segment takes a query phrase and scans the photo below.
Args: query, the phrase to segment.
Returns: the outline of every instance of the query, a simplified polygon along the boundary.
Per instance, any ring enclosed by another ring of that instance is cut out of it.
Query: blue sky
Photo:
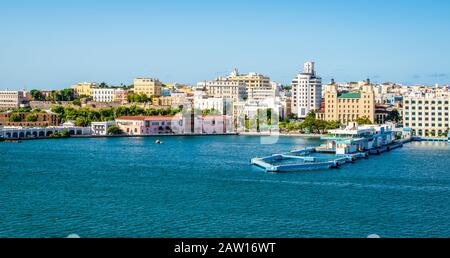
[[[282,0],[272,1],[199,0],[183,1],[123,1],[105,0],[49,1],[1,0],[0,5],[0,88],[54,89],[66,87],[81,81],[103,81],[113,84],[130,84],[134,77],[145,76],[156,77],[165,82],[193,83],[227,74],[236,66],[242,72],[257,72],[269,75],[272,79],[282,83],[289,83],[293,76],[301,70],[304,62],[308,60],[315,61],[318,73],[327,81],[332,78],[341,81],[356,81],[369,77],[375,82],[394,81],[411,84],[416,83],[436,84],[450,83],[450,1],[389,0],[293,1]]]

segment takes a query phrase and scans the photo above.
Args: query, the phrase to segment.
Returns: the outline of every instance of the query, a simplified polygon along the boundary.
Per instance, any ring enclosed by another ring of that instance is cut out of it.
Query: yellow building
[[[97,85],[96,83],[92,83],[82,82],[84,83],[79,83],[75,85],[72,86],[72,87],[77,95],[80,96],[92,96],[93,94],[93,88],[97,87]]]
[[[247,95],[249,99],[252,99],[257,98],[257,94],[254,94],[259,90],[266,90],[270,92],[274,91],[274,90],[270,82],[270,78],[266,76],[256,73],[251,73],[243,75],[244,74],[239,74],[238,70],[234,69],[230,76],[227,77],[228,80],[243,83],[247,84],[246,85]]]
[[[178,87],[178,91],[182,92],[188,95],[193,95],[193,92],[192,87],[184,86],[179,88]]]
[[[145,94],[148,96],[161,96],[161,92],[162,84],[159,80],[151,78],[136,78],[134,81],[134,92],[140,94]]]
[[[370,119],[370,121],[375,122],[375,95],[373,85],[371,85],[369,80],[367,80],[362,87],[362,90],[358,91],[344,92],[338,92],[337,86],[333,81],[326,87],[324,95],[325,97],[324,111],[318,113],[316,117],[328,121],[339,121],[344,124],[355,121],[357,118],[366,117]]]
[[[154,97],[152,100],[152,104],[155,106],[172,106],[173,102],[173,98],[170,96],[163,96],[161,97]]]

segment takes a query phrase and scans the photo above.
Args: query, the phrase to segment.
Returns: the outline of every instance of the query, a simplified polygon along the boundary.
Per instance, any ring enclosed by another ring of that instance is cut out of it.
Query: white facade
[[[317,77],[314,68],[314,61],[305,63],[303,72],[298,74],[292,81],[292,90],[293,94],[292,99],[292,113],[296,114],[300,118],[306,118],[309,112],[315,110],[320,109],[322,96],[322,81],[320,77]]]
[[[247,97],[247,93],[246,84],[242,82],[237,81],[233,81],[225,78],[219,78],[212,81],[207,81],[198,83],[196,87],[204,89],[209,96],[217,98],[230,98],[236,100],[240,100]]]
[[[439,137],[446,136],[450,127],[450,94],[445,94],[427,93],[425,94],[411,94],[405,97],[403,101],[403,127],[411,129],[414,135],[424,137]]]
[[[25,95],[23,91],[1,90],[3,91],[0,91],[0,108],[14,108],[18,107],[23,103],[25,99]]]
[[[92,122],[91,125],[91,131],[92,135],[100,136],[104,136],[108,134],[108,128],[114,125],[115,125],[115,121],[109,121],[105,122]]]
[[[115,98],[116,91],[115,89],[107,88],[99,88],[91,90],[93,91],[93,97],[94,101],[99,102],[113,102]]]
[[[263,100],[269,98],[274,98],[278,96],[279,96],[279,85],[275,82],[271,82],[271,83],[264,87],[257,87],[252,89],[252,92],[251,97],[249,94],[249,100],[257,100],[255,101]]]
[[[258,112],[260,112],[263,110],[272,109],[272,116],[271,118],[274,124],[284,112],[282,103],[279,97],[274,98],[267,98],[264,100],[258,101],[252,100],[237,102],[233,103],[233,113],[234,119],[237,123],[236,125],[238,130],[240,131],[244,130],[245,122],[245,116],[249,119],[254,119],[258,116]],[[251,128],[250,131],[255,131],[257,128]],[[264,116],[259,118],[264,119]]]
[[[204,90],[196,90],[194,93],[194,108],[200,110],[206,110],[206,109],[219,111],[220,113],[224,115],[228,113],[231,113],[232,105],[232,103],[235,101],[231,98],[225,98],[209,97]]]

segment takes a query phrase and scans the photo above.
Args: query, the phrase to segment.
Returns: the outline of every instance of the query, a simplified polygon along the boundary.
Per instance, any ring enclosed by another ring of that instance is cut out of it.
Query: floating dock
[[[379,154],[403,147],[404,142],[400,141],[394,143],[367,151],[341,155],[336,155],[336,153],[330,150],[326,150],[320,147],[314,148],[307,148],[303,150],[294,150],[290,152],[281,154],[275,154],[271,156],[260,158],[254,158],[251,160],[251,164],[264,170],[267,172],[279,173],[284,172],[295,172],[315,170],[337,168],[348,163],[353,163],[357,160],[363,158],[367,158],[371,155],[379,155]],[[294,162],[291,164],[286,164],[283,162]]]

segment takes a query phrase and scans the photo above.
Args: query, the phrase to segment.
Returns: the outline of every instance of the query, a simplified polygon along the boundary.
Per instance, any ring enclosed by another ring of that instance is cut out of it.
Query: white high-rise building
[[[315,62],[306,62],[304,66],[304,70],[295,77],[292,82],[292,113],[296,114],[300,118],[306,118],[309,112],[315,110],[320,109],[322,96],[322,79],[316,75],[314,68]]]

